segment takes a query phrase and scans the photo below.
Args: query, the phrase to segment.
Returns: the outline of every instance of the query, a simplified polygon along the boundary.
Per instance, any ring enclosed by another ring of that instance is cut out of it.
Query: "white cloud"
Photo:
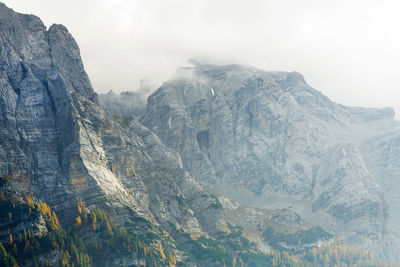
[[[80,44],[83,60],[96,90],[101,92],[112,88],[116,91],[136,89],[140,78],[150,78],[159,83],[169,78],[178,66],[185,64],[190,57],[205,58],[218,63],[241,63],[269,70],[295,70],[303,73],[310,85],[320,90],[335,101],[350,105],[379,106],[392,106],[400,111],[400,92],[397,79],[400,68],[400,36],[397,29],[400,24],[400,2],[393,0],[356,0],[350,1],[304,0],[300,1],[290,0],[269,1],[255,0],[244,1],[232,0],[88,0],[4,0],[5,4],[20,12],[37,14],[48,25],[58,22],[66,25]]]

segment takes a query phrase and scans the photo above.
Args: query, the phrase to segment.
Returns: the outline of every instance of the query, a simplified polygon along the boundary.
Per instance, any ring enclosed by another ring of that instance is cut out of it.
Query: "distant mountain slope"
[[[389,108],[381,109],[348,107],[334,103],[319,92],[310,87],[298,72],[266,72],[254,68],[236,65],[219,66],[209,65],[199,65],[192,68],[181,68],[171,80],[166,82],[148,98],[147,112],[143,123],[161,138],[163,142],[180,153],[185,167],[197,180],[242,203],[263,208],[285,208],[289,206],[308,220],[322,226],[335,235],[340,235],[349,242],[371,248],[384,254],[397,255],[388,251],[399,249],[400,243],[391,239],[396,237],[393,219],[398,218],[399,211],[393,202],[400,193],[387,194],[382,171],[391,163],[384,158],[377,162],[372,156],[381,156],[381,152],[368,145],[374,141],[367,141],[393,130],[400,125],[394,118],[394,111]],[[393,150],[391,161],[396,159],[397,146],[385,145]],[[393,169],[392,176],[400,175],[397,168]],[[373,168],[371,161],[379,164],[379,168]],[[371,156],[367,152],[369,147],[375,153]]]

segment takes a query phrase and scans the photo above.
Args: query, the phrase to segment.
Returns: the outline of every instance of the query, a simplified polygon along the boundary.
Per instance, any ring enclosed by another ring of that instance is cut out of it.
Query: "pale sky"
[[[177,67],[187,65],[188,59],[195,58],[218,64],[244,64],[267,70],[297,71],[303,74],[310,85],[340,104],[378,107],[391,106],[400,112],[400,32],[400,1],[393,0],[231,0],[0,0],[18,12],[35,14],[41,18],[47,26],[56,23],[64,24],[74,36],[80,46],[85,67],[97,92],[134,90],[138,88],[140,78],[150,79],[159,84],[173,75]]]

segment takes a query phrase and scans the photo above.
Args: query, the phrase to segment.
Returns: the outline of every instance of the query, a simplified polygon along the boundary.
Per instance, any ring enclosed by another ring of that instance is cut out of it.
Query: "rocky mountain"
[[[386,147],[396,139],[395,132],[382,139],[378,138],[398,123],[391,118],[391,110],[379,110],[348,108],[333,103],[306,85],[300,74],[268,73],[242,66],[202,66],[181,70],[176,78],[166,83],[149,98],[146,109],[140,95],[127,92],[119,96],[110,93],[100,98],[101,106],[83,66],[78,46],[66,27],[53,24],[48,30],[37,16],[17,13],[0,3],[0,266],[286,266],[314,266],[321,263],[387,265],[363,250],[351,249],[333,240],[333,234],[344,233],[345,238],[366,246],[377,240],[376,246],[387,244],[392,225],[382,184],[366,166],[364,155],[368,155],[378,173],[385,168],[379,150],[395,163],[396,152],[388,154]],[[364,131],[377,122],[381,125],[370,134]],[[355,124],[361,126],[349,134],[346,129]],[[306,221],[324,226],[328,232]],[[359,242],[361,234],[367,237],[364,243]],[[238,200],[238,206],[225,196]],[[218,199],[214,191],[224,193]]]
[[[400,173],[396,163],[399,158],[398,133],[400,122],[394,119],[394,111],[390,108],[383,109],[348,107],[333,102],[307,84],[301,74],[294,72],[268,72],[245,66],[233,65],[222,66],[198,65],[191,68],[181,68],[173,78],[165,83],[148,98],[147,111],[143,123],[167,145],[180,153],[184,167],[199,181],[219,193],[243,204],[259,208],[293,210],[312,223],[322,227],[333,235],[339,235],[349,243],[368,248],[386,256],[395,257],[400,246],[399,229],[398,185],[396,178]]]
[[[54,24],[47,30],[40,19],[32,15],[19,14],[0,3],[0,166],[2,198],[10,218],[3,221],[0,239],[3,244],[9,243],[9,235],[17,237],[28,231],[39,234],[35,229],[44,224],[44,217],[48,218],[56,230],[58,218],[66,230],[69,224],[79,226],[91,218],[93,225],[93,235],[90,227],[85,231],[78,229],[87,249],[101,249],[101,242],[97,235],[96,217],[111,218],[114,225],[110,231],[111,222],[106,220],[109,234],[122,226],[130,234],[153,234],[144,240],[150,248],[157,249],[157,242],[162,242],[165,250],[173,253],[176,261],[192,262],[175,243],[171,226],[185,234],[179,241],[191,240],[191,236],[211,238],[214,233],[229,230],[223,217],[223,210],[216,205],[217,199],[191,178],[183,168],[178,154],[164,146],[156,136],[134,120],[124,121],[108,116],[98,104],[97,94],[93,90],[82,63],[78,46],[66,27]],[[105,259],[100,266],[116,266],[115,259],[123,265],[128,261],[140,263],[139,255],[128,253],[117,258],[112,256]],[[21,218],[28,218],[31,223],[22,225],[12,209],[17,205],[22,205]],[[15,249],[29,251],[27,240],[20,239]],[[29,219],[33,210],[43,211],[43,218]],[[53,216],[48,207],[55,211],[58,217]],[[144,248],[144,254],[149,256],[149,249]],[[47,232],[40,232],[40,237]],[[59,254],[65,255],[62,249]],[[168,260],[162,257],[159,261]]]

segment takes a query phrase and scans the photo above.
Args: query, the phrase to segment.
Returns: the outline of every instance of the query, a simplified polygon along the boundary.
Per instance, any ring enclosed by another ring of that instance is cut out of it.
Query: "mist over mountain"
[[[176,76],[167,81],[146,99],[146,92],[109,93],[97,96],[83,66],[78,45],[65,26],[53,25],[47,29],[37,16],[17,13],[0,3],[0,266],[325,266],[333,263],[339,266],[398,266],[399,234],[400,210],[396,202],[397,194],[399,124],[391,108],[377,109],[346,107],[333,102],[319,92],[308,86],[300,73],[267,72],[246,66],[234,65],[199,65],[178,69]]]

